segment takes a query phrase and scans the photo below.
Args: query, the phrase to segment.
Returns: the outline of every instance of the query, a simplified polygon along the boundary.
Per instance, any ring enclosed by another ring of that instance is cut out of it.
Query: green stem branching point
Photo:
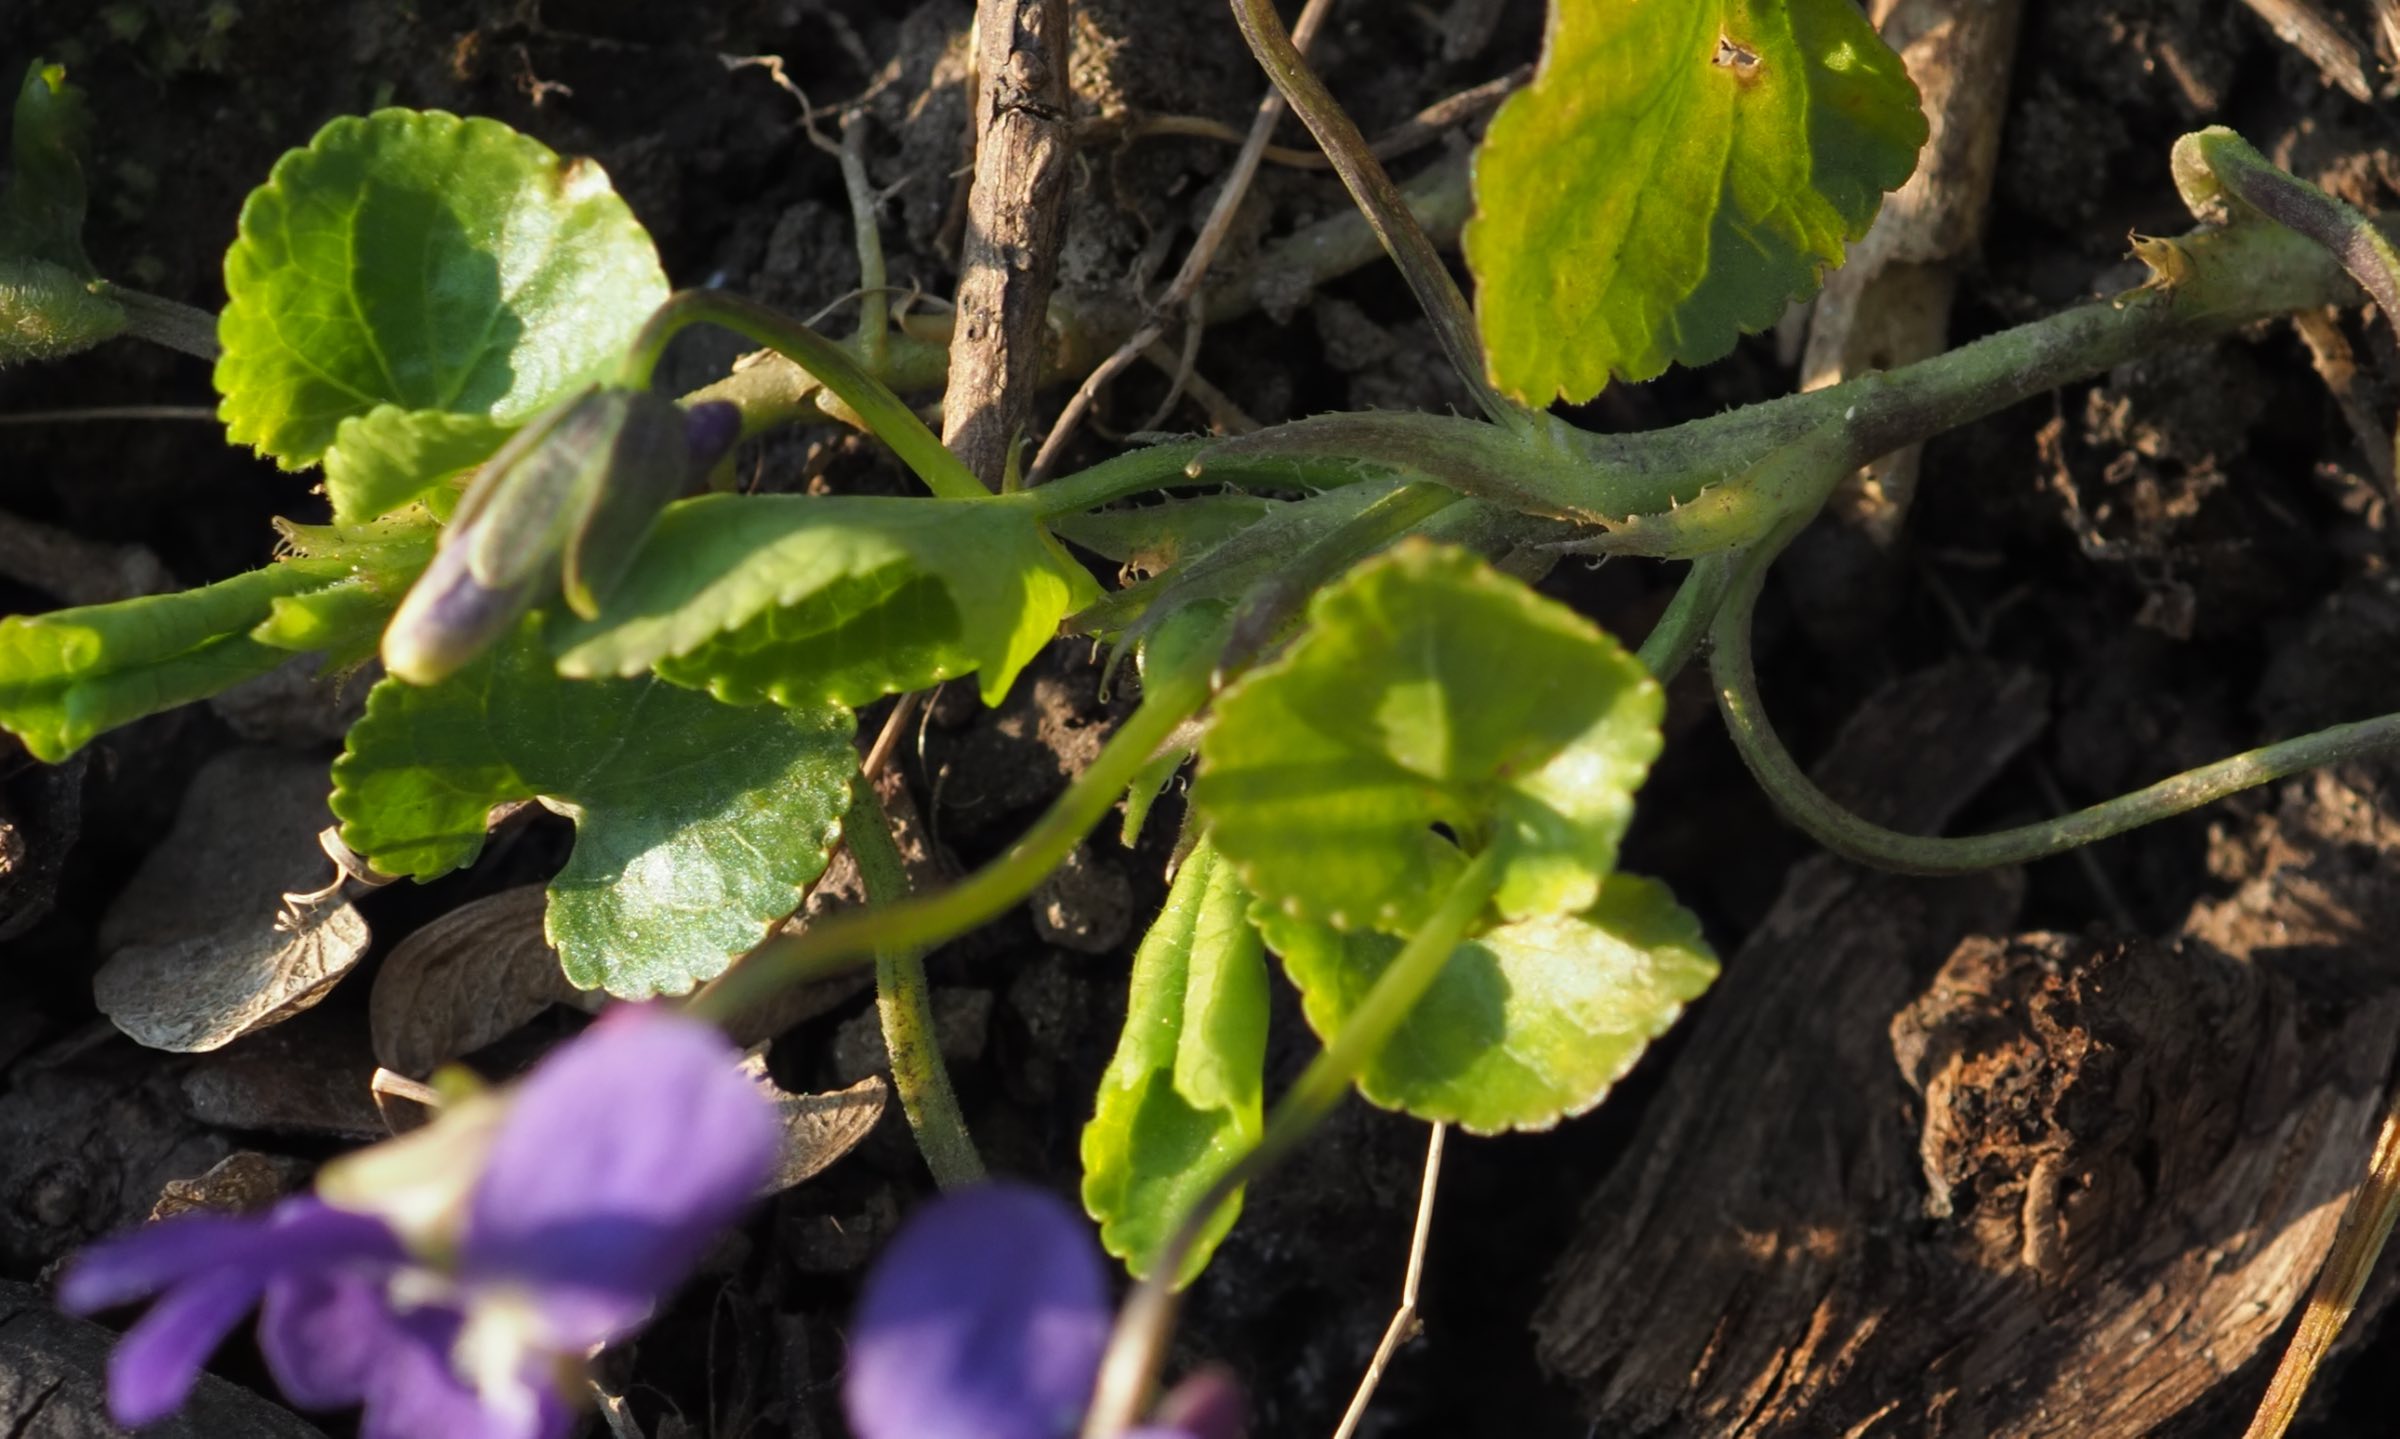
[[[1084,1439],[1106,1439],[1132,1426],[1155,1382],[1173,1324],[1177,1300],[1174,1279],[1214,1212],[1237,1192],[1279,1163],[1323,1121],[1440,975],[1460,943],[1485,910],[1500,880],[1497,851],[1488,849],[1467,866],[1434,911],[1380,975],[1340,1029],[1277,1102],[1256,1145],[1222,1173],[1193,1204],[1121,1309],[1083,1431]]]
[[[1874,823],[1839,804],[1813,783],[1790,754],[1765,717],[1755,675],[1751,643],[1752,616],[1765,575],[1775,556],[1801,526],[1795,522],[1740,561],[1711,633],[1711,672],[1725,724],[1746,765],[1786,818],[1827,848],[1866,865],[1909,874],[1955,875],[2050,857],[2193,809],[2240,791],[2311,769],[2400,749],[2400,714],[2334,727],[2244,752],[2065,816],[1980,836],[1943,838],[1905,834]]]
[[[885,949],[876,954],[877,1008],[896,1090],[915,1139],[938,1185],[946,1191],[983,1181],[986,1175],[944,1065],[921,950]],[[908,900],[911,886],[873,779],[863,775],[853,781],[853,799],[843,825],[844,839],[857,865],[870,905],[889,906]]]
[[[1206,673],[1195,671],[1161,678],[1087,768],[1010,850],[958,884],[940,892],[874,908],[829,915],[797,934],[776,937],[754,949],[688,1001],[691,1012],[716,1022],[729,1020],[791,986],[847,970],[883,951],[926,950],[995,919],[1032,892],[1101,821],[1156,752],[1208,698]]]

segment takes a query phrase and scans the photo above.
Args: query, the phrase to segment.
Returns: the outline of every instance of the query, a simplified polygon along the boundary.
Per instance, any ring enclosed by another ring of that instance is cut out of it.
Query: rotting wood
[[[2310,1283],[2373,1137],[2400,1033],[2400,988],[2372,936],[2394,921],[2357,846],[2390,850],[2380,798],[2322,773],[2285,786],[2282,813],[2218,847],[2255,875],[2227,898],[2198,906],[2178,937],[2113,941],[2040,934],[2006,937],[2008,878],[1933,883],[1867,874],[1821,857],[1798,866],[1769,919],[1736,956],[1626,1155],[1595,1195],[1535,1323],[1543,1362],[1578,1386],[1601,1431],[1610,1434],[2108,1436],[2228,1431],[2255,1401],[2283,1325]],[[1944,810],[1997,771],[2009,703],[1975,701],[1972,689],[1920,679],[1886,695],[1844,733],[1830,768],[1854,775],[1899,750],[1944,762],[1947,806],[1918,793],[1884,809]]]
[[[1011,446],[1026,425],[1048,342],[1046,318],[1063,226],[1062,196],[1071,158],[1066,65],[1067,0],[980,0],[976,22],[977,92],[973,115],[977,144],[945,392],[943,441],[985,484],[997,488]]]

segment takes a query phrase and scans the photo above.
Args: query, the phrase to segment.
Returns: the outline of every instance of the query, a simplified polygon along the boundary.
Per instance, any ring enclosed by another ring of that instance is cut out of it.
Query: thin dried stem
[[[1418,1305],[1432,1217],[1441,1168],[1447,1125],[1438,1121],[1431,1126],[1418,1206],[1400,1302],[1334,1435],[1334,1439],[1352,1439],[1397,1349],[1423,1332]]]
[[[2348,1205],[2290,1345],[2284,1355],[2244,1439],[2281,1439],[2296,1417],[2313,1378],[2353,1312],[2400,1212],[2400,1097],[2386,1115],[2369,1163],[2367,1177]]]
[[[1272,88],[1259,105],[1251,127],[1197,238],[1149,319],[1082,381],[1055,422],[1027,472],[1029,484],[1045,478],[1106,384],[1164,335],[1167,322],[1159,317],[1183,308],[1196,296],[1249,188],[1287,105],[1280,90]],[[1333,0],[1309,0],[1294,27],[1291,44],[1304,51],[1331,10]]]

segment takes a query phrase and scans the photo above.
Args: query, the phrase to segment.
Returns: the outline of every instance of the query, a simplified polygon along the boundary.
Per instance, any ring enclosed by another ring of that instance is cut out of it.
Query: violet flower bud
[[[646,390],[597,385],[562,402],[527,425],[482,466],[447,526],[433,561],[404,598],[386,632],[382,648],[387,670],[410,683],[431,685],[459,671],[496,643],[526,611],[558,587],[576,612],[590,618],[630,565],[661,508],[681,494],[738,439],[739,411],[724,402],[706,402],[689,410]]]
[[[193,1216],[152,1225],[85,1250],[60,1283],[61,1306],[80,1313],[159,1296],[111,1357],[110,1413],[127,1427],[160,1419],[183,1402],[209,1353],[255,1305],[261,1349],[281,1389],[304,1409],[366,1408],[362,1432],[383,1439],[563,1439],[572,1427],[587,1354],[637,1328],[748,1203],[772,1170],[779,1133],[769,1104],[737,1066],[734,1047],[707,1025],[661,1009],[618,1009],[547,1059],[513,1091],[465,1101],[426,1129],[347,1158],[313,1192],[256,1217]]]

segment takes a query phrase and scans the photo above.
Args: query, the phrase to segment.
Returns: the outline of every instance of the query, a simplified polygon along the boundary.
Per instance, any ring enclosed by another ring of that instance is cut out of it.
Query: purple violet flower
[[[779,1140],[772,1111],[717,1030],[664,1009],[615,1010],[512,1088],[455,1103],[434,1125],[327,1165],[316,1193],[288,1199],[261,1217],[193,1216],[150,1226],[85,1250],[60,1283],[61,1306],[80,1314],[158,1295],[111,1357],[110,1413],[129,1428],[163,1417],[183,1402],[209,1354],[255,1305],[262,1352],[285,1395],[304,1409],[364,1408],[364,1439],[557,1439],[569,1432],[584,1361],[641,1324],[769,1178]]]
[[[1088,1227],[1067,1204],[1045,1191],[1006,1183],[981,1185],[940,1198],[905,1225],[871,1272],[855,1319],[844,1386],[845,1409],[858,1439],[1068,1439],[1082,1421],[1108,1344],[1112,1320],[1103,1257]],[[1228,1377],[1212,1369],[1193,1376],[1166,1398],[1152,1425],[1125,1432],[1119,1439],[1239,1439],[1244,1431],[1239,1392]]]

